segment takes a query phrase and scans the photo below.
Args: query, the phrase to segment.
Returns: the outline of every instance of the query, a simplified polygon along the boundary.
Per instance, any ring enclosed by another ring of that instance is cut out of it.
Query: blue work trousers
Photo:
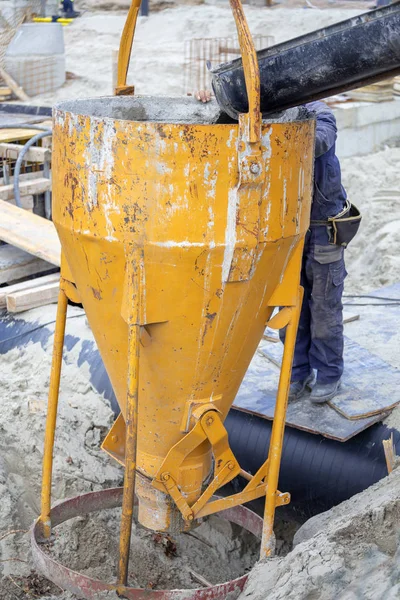
[[[342,297],[346,273],[343,253],[345,249],[335,245],[315,243],[314,231],[309,231],[306,236],[301,275],[301,284],[304,289],[304,298],[301,311],[299,326],[296,342],[291,382],[305,380],[314,368],[317,372],[317,381],[323,384],[336,382],[341,378],[343,371],[343,314]],[[281,330],[280,337],[284,343],[285,330]]]

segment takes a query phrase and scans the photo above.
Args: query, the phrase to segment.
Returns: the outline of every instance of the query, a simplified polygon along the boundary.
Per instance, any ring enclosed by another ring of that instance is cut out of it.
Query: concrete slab
[[[393,99],[392,101],[375,103],[369,102],[352,102],[340,103],[332,105],[337,120],[338,134],[336,148],[339,159],[357,155],[364,155],[374,152],[385,142],[392,138],[400,137],[400,100]]]

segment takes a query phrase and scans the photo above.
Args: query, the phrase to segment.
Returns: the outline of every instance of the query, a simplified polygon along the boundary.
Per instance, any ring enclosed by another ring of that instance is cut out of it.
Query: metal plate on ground
[[[341,441],[346,441],[373,424],[383,419],[391,408],[400,401],[400,372],[350,339],[345,336],[345,372],[343,378],[343,389],[333,402],[335,410],[329,404],[315,405],[310,402],[308,394],[298,401],[289,404],[286,422],[289,426]],[[245,376],[234,403],[235,408],[253,412],[268,419],[273,418],[280,365],[283,348],[281,344],[276,344],[263,340],[260,345]],[[390,386],[391,394],[387,394],[386,382]],[[378,384],[385,380],[385,390]]]

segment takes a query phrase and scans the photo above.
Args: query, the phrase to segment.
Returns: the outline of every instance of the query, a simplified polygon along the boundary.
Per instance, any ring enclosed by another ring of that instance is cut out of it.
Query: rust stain
[[[240,219],[240,210],[237,211],[236,220],[236,225],[239,226],[245,231],[249,234],[257,238],[258,238],[259,228],[258,223],[255,224],[253,230],[248,228]]]
[[[96,288],[95,288],[91,286],[91,289],[94,297],[98,300],[102,300],[102,298],[101,291]]]
[[[204,341],[208,331],[211,327],[214,320],[217,315],[217,312],[209,313],[208,311],[205,316],[206,319],[202,337],[202,345],[204,345]]]

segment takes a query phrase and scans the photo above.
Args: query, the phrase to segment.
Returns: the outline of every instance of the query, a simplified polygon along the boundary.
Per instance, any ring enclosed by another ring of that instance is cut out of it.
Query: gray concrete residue
[[[192,97],[158,97],[122,96],[120,97],[112,97],[85,99],[63,102],[56,106],[55,109],[85,116],[101,118],[108,118],[125,121],[146,121],[177,124],[225,124],[236,123],[229,116],[222,112],[215,100],[205,103],[200,102]],[[311,118],[311,113],[304,108],[300,107],[281,112],[263,121],[267,123],[305,120]]]
[[[205,104],[190,97],[186,98],[156,97],[124,96],[118,97],[97,98],[63,102],[56,107],[60,110],[86,116],[129,121],[149,121],[163,123],[186,124],[211,124],[220,122],[222,114],[215,100]]]

